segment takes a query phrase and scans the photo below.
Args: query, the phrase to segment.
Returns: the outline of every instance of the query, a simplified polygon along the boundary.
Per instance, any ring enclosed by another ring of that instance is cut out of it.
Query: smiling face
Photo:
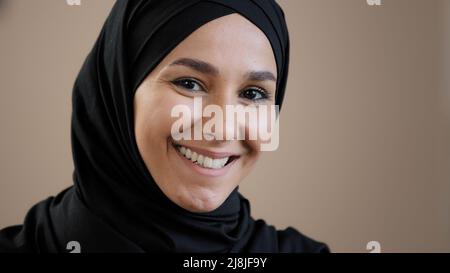
[[[210,105],[219,105],[225,112],[225,105],[257,107],[261,105],[273,105],[276,88],[276,64],[270,42],[262,31],[239,14],[231,14],[212,21],[204,25],[191,34],[164,58],[155,69],[151,72],[137,89],[134,100],[136,141],[141,155],[147,167],[158,186],[168,198],[181,207],[192,212],[209,212],[220,206],[234,189],[249,174],[260,154],[260,140],[185,140],[175,141],[171,134],[172,126],[177,119],[171,116],[172,109],[178,105],[185,105],[194,111],[194,98],[201,97],[203,107]],[[226,134],[226,129],[216,128],[216,134]],[[194,128],[198,120],[192,119],[190,126]],[[210,118],[200,117],[204,124]]]

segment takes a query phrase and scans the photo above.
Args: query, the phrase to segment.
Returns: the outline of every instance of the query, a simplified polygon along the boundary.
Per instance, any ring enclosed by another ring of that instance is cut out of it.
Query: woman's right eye
[[[172,82],[174,84],[182,88],[191,92],[195,92],[204,91],[203,87],[195,80],[186,78],[182,78],[184,79],[179,79]]]

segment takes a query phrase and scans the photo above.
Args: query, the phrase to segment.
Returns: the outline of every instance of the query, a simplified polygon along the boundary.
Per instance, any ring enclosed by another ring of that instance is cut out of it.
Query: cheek
[[[135,104],[136,109],[135,114],[136,137],[141,139],[141,141],[152,142],[159,142],[166,139],[170,136],[172,125],[175,119],[171,117],[171,109],[183,102],[175,95],[171,94],[171,90],[160,90],[158,91],[153,91],[158,94],[154,94],[140,97]],[[159,146],[162,143],[158,143]]]
[[[259,141],[254,140],[256,141],[249,141],[241,142],[243,143],[241,144],[245,146],[245,150],[247,151],[245,155],[241,157],[241,164],[240,168],[241,176],[244,177],[248,175],[251,171],[259,159],[261,155],[261,153],[259,149]]]
[[[172,94],[173,90],[157,89],[152,88],[138,94],[135,99],[135,128],[136,140],[139,151],[147,167],[155,179],[166,173],[167,165],[167,141],[170,136],[173,119],[170,116],[172,107],[180,103],[179,99]]]
[[[241,166],[243,175],[247,175],[253,168],[256,163],[259,159],[262,153],[262,149],[263,145],[269,144],[277,134],[277,126],[275,126],[276,121],[276,113],[271,110],[272,109],[271,105],[267,105],[267,111],[258,112],[257,119],[253,119],[252,121],[248,121],[246,128],[246,132],[249,139],[242,142],[242,144],[247,152],[242,161]]]
[[[247,129],[249,136],[251,140],[249,143],[252,149],[256,149],[259,151],[269,151],[273,148],[274,151],[278,146],[279,138],[279,119],[277,119],[277,114],[278,112],[276,106],[268,103],[267,105],[262,105],[258,109],[256,114],[257,118],[250,121]]]

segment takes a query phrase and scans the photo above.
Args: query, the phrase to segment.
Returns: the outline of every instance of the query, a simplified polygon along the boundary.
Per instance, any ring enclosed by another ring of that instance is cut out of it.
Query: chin
[[[212,192],[208,189],[198,189],[196,190],[191,190],[184,193],[178,200],[178,205],[187,210],[191,212],[198,213],[205,213],[213,211],[221,206],[231,192],[222,192],[224,191],[218,193]]]

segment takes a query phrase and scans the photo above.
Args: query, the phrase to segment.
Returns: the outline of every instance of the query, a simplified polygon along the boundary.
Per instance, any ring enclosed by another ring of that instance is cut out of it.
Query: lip
[[[227,165],[220,169],[212,169],[200,167],[200,166],[194,163],[183,155],[181,153],[174,145],[179,145],[181,144],[171,143],[170,148],[174,150],[184,164],[189,168],[195,172],[201,175],[212,177],[217,177],[226,175],[230,170],[233,166],[240,158],[237,158],[231,162]],[[218,155],[219,154],[221,156],[215,158],[226,157],[228,153],[212,153]],[[210,156],[207,152],[203,154]],[[222,154],[225,154],[225,156],[222,156]],[[228,154],[231,156],[234,154]],[[187,147],[188,146],[182,145],[183,146]]]
[[[188,145],[177,143],[175,141],[171,140],[172,144],[175,145],[180,145],[190,149],[190,150],[199,154],[205,155],[213,159],[220,159],[222,158],[234,156],[235,157],[240,157],[240,155],[238,154],[226,152],[219,152],[209,151],[201,148],[193,147],[192,147]]]

